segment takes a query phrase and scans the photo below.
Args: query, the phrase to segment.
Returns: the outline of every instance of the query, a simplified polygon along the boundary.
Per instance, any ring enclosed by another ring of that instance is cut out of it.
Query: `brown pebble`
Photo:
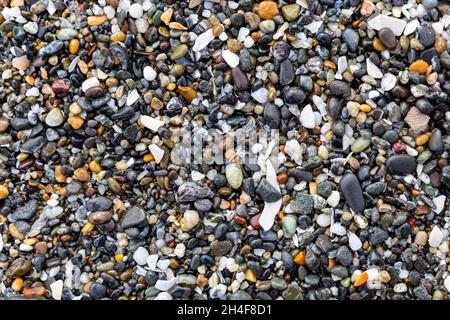
[[[45,255],[47,253],[48,249],[47,243],[44,241],[39,241],[41,242],[37,242],[34,247],[36,251],[37,254],[41,255]]]

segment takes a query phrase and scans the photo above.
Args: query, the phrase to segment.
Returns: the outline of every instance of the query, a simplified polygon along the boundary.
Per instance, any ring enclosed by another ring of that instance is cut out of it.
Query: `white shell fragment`
[[[157,132],[158,129],[165,124],[165,122],[149,116],[143,115],[140,118],[141,123],[147,128],[155,132]]]
[[[164,155],[164,150],[160,148],[160,147],[155,144],[152,144],[148,146],[150,151],[154,157],[156,163],[159,163],[162,159]]]
[[[265,202],[264,208],[259,220],[259,223],[264,230],[269,230],[273,226],[275,217],[279,211],[282,203],[282,199],[277,200],[279,201],[268,203],[270,202]],[[266,179],[276,190],[280,191],[279,185],[277,181],[276,173],[269,159],[266,162]]]
[[[385,27],[391,29],[395,36],[401,36],[407,24],[406,20],[394,18],[389,16],[383,15],[380,14],[369,21],[368,24],[369,27],[378,31]]]

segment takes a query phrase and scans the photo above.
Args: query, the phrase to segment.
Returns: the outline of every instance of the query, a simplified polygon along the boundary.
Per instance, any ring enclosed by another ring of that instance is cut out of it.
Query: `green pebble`
[[[172,52],[170,56],[171,59],[175,61],[183,57],[187,54],[188,50],[188,46],[185,44],[180,44],[182,45],[178,45]]]
[[[356,153],[364,151],[371,143],[371,139],[367,137],[359,137],[351,146],[351,151]]]
[[[429,150],[426,150],[422,152],[417,158],[418,163],[421,164],[425,163],[427,161],[431,158],[432,154]]]
[[[282,221],[282,227],[285,239],[286,238],[291,238],[295,235],[297,224],[296,218],[295,217],[291,215],[288,215],[284,217]]]

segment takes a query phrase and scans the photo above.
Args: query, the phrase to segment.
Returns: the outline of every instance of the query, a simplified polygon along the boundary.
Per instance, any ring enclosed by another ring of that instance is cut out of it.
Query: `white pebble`
[[[268,99],[267,94],[268,96],[268,91],[266,88],[262,87],[257,90],[251,93],[252,98],[256,100],[258,102],[262,104],[267,102]]]
[[[24,30],[28,33],[33,34],[37,34],[38,32],[38,26],[36,22],[27,22],[23,27]]]
[[[289,155],[289,157],[293,160],[298,164],[302,164],[302,155],[303,151],[299,143],[296,139],[292,139],[292,140],[287,141],[285,145],[285,153]]]
[[[449,275],[445,278],[444,282],[444,286],[449,293],[450,291],[450,275]]]
[[[300,116],[300,121],[301,123],[305,128],[312,129],[315,127],[315,118],[314,113],[312,109],[311,105],[307,104],[302,110]]]
[[[433,201],[436,207],[433,211],[439,214],[440,213],[441,213],[445,206],[446,197],[445,195],[441,195],[433,199]]]
[[[332,207],[336,207],[338,204],[340,200],[340,193],[338,191],[334,190],[333,190],[327,199],[327,203]]]
[[[137,3],[135,3],[130,6],[129,11],[128,11],[131,17],[137,19],[137,18],[141,18],[143,15],[143,9],[141,5]]]
[[[376,79],[381,79],[383,76],[383,74],[381,70],[368,58],[366,59],[367,69],[367,74],[372,77]]]
[[[63,284],[63,280],[60,280],[56,281],[51,284],[50,285],[52,296],[55,300],[61,300],[62,296]]]
[[[147,263],[147,259],[149,255],[148,251],[143,247],[139,247],[133,254],[133,258],[135,262],[139,265],[144,265]]]
[[[155,288],[161,291],[166,291],[172,288],[176,283],[176,278],[169,280],[158,280],[155,285]]]
[[[369,27],[378,31],[385,27],[391,29],[395,36],[401,36],[407,24],[408,23],[404,20],[395,18],[380,14],[375,17],[368,22]]]
[[[130,92],[129,93],[127,97],[126,102],[127,106],[131,106],[132,105],[138,100],[140,96],[137,90],[135,89]]]
[[[397,81],[397,79],[394,75],[390,73],[386,73],[383,77],[381,81],[381,89],[384,91],[388,91],[392,90],[395,86]]]
[[[156,254],[152,254],[147,257],[146,262],[148,267],[151,271],[155,271],[156,269],[157,264],[158,260],[158,255]]]
[[[443,240],[444,236],[443,232],[442,232],[438,226],[434,226],[429,236],[428,242],[431,247],[439,247],[439,246]]]
[[[215,37],[213,33],[212,29],[208,29],[208,30],[199,35],[196,39],[194,45],[192,49],[194,52],[198,52],[202,50],[206,47],[208,46],[208,45]]]
[[[232,68],[233,68],[239,65],[239,56],[231,51],[229,50],[223,50],[222,52],[222,56],[227,64]]]
[[[349,233],[348,238],[349,236],[349,245],[352,250],[355,251],[359,250],[362,246],[362,243],[358,236],[357,236],[353,233]]]
[[[321,227],[328,227],[331,223],[331,219],[330,215],[326,214],[320,214],[317,218],[316,223]]]

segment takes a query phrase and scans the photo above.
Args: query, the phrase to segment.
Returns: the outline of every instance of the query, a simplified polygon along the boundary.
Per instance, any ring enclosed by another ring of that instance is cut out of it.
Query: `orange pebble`
[[[182,96],[186,99],[190,101],[196,98],[197,94],[195,90],[190,87],[183,86],[179,86],[178,89],[178,90]]]
[[[78,39],[72,39],[69,43],[69,52],[72,54],[76,54],[78,52],[80,45],[80,43]]]
[[[76,130],[81,128],[83,126],[84,122],[84,120],[79,116],[70,116],[67,121],[72,127],[72,128]]]
[[[279,184],[286,184],[286,183],[288,179],[288,174],[283,172],[283,173],[278,174],[277,176],[277,180]]]
[[[125,41],[126,36],[124,32],[122,31],[116,31],[118,32],[113,33],[110,38],[112,42],[121,42]]]
[[[294,263],[298,265],[304,265],[305,263],[305,255],[303,251],[301,252],[299,252],[294,258]]]
[[[26,297],[41,296],[45,296],[46,292],[46,291],[44,287],[31,287],[27,288],[24,288],[23,291],[23,295]]]
[[[104,15],[100,15],[102,16],[89,16],[87,19],[88,25],[92,26],[96,26],[104,23],[107,19],[108,18]]]
[[[409,70],[411,72],[418,72],[416,73],[422,74],[426,73],[429,65],[428,64],[428,63],[423,60],[417,60],[410,65]]]
[[[354,284],[355,287],[358,287],[364,285],[367,281],[368,279],[368,275],[366,271],[363,271],[358,277]]]
[[[154,160],[154,156],[151,154],[146,154],[145,156],[144,154],[143,161],[146,162],[150,162]]]
[[[372,110],[370,106],[366,104],[362,104],[361,106],[360,104],[360,111],[367,113],[371,112],[371,110]]]

